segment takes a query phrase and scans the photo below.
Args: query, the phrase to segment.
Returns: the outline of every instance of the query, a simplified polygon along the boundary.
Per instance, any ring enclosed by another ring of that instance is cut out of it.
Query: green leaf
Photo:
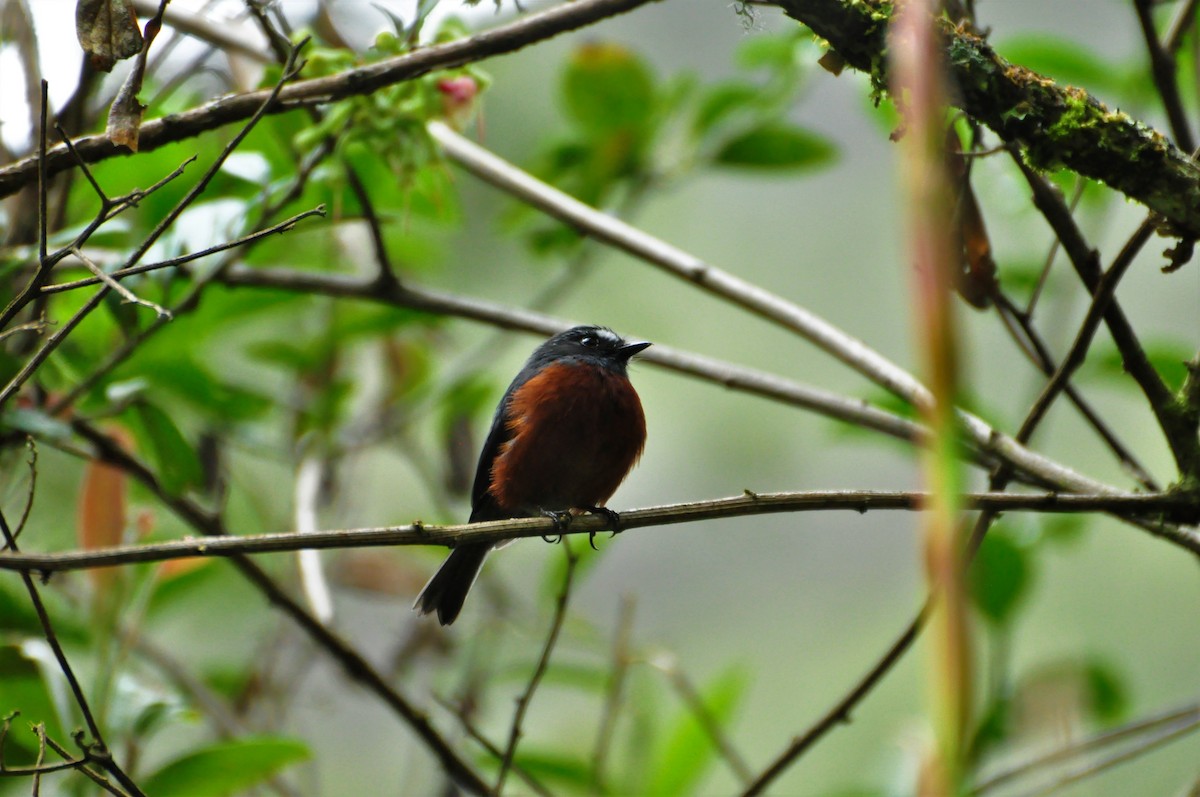
[[[52,440],[65,441],[71,439],[72,433],[70,425],[39,410],[19,407],[5,410],[0,417],[0,428],[14,429],[36,437],[40,437]]]
[[[1117,720],[1126,713],[1129,703],[1128,690],[1120,673],[1108,663],[1102,661],[1094,660],[1085,665],[1082,673],[1089,700],[1090,707],[1097,718],[1103,721]]]
[[[810,34],[798,26],[777,34],[760,34],[744,38],[737,48],[735,58],[737,65],[745,69],[752,70],[766,68],[781,70],[792,70],[800,63],[803,49],[810,40]]]
[[[156,467],[156,473],[169,493],[178,494],[202,484],[204,480],[203,468],[194,448],[188,442],[171,417],[159,407],[146,401],[140,401],[133,406],[131,427],[137,439],[140,449],[148,452]]]
[[[516,763],[525,771],[537,779],[544,781],[556,781],[565,786],[573,786],[584,791],[594,786],[591,766],[585,759],[551,752],[532,751],[519,753],[515,758]]]
[[[663,797],[693,793],[701,781],[706,769],[716,759],[716,751],[711,741],[692,711],[685,707],[679,720],[669,734],[665,748],[659,759],[645,793]],[[700,700],[717,726],[725,726],[744,695],[748,679],[742,670],[731,667],[700,691]]]
[[[273,405],[266,396],[248,389],[221,381],[196,359],[189,355],[171,357],[165,352],[157,352],[146,356],[135,357],[124,368],[120,369],[118,378],[144,378],[160,389],[168,391],[209,416],[225,424],[261,417]]]
[[[187,754],[167,764],[140,784],[147,794],[168,794],[174,797],[217,797],[236,793],[262,782],[289,764],[306,759],[311,755],[308,748],[302,741],[273,737],[258,737],[215,744]]]
[[[585,131],[607,135],[620,131],[644,130],[652,114],[655,102],[654,81],[648,68],[638,56],[620,45],[609,43],[587,43],[573,53],[564,73],[561,86],[563,104],[570,118]]]
[[[1067,545],[1075,544],[1082,539],[1089,525],[1088,519],[1080,515],[1068,514],[1044,514],[1039,519],[1043,537],[1050,542]]]
[[[801,128],[781,123],[770,123],[741,134],[726,142],[713,161],[726,166],[775,170],[813,168],[832,162],[837,153],[836,146],[823,136]]]
[[[972,738],[969,752],[970,760],[976,762],[1008,737],[1011,727],[1012,701],[1004,695],[990,702],[983,714]]]
[[[1194,354],[1194,350],[1181,342],[1161,339],[1143,341],[1144,350],[1151,364],[1160,375],[1170,390],[1176,391],[1182,386],[1187,374],[1186,363]],[[1109,341],[1094,346],[1083,372],[1084,376],[1104,379],[1130,386],[1135,385],[1125,372],[1123,358],[1115,345]]]
[[[761,91],[758,87],[745,83],[720,83],[709,88],[701,99],[693,123],[693,131],[698,135],[702,136],[714,127],[730,117],[744,111],[752,109],[761,102]]]
[[[986,619],[997,625],[1006,625],[1028,589],[1032,575],[1026,551],[1022,549],[1000,528],[995,528],[986,536],[968,574],[970,593],[974,603]]]

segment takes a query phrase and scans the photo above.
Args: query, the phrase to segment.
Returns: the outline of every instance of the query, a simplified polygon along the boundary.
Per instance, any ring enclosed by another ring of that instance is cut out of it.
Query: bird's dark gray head
[[[633,356],[651,345],[649,342],[627,342],[610,329],[601,326],[587,325],[572,328],[553,336],[535,350],[528,364],[534,368],[540,368],[552,362],[577,360],[596,363],[623,373],[628,362]]]

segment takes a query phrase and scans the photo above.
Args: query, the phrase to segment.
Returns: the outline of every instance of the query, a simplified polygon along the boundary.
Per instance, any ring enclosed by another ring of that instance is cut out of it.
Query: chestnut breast
[[[601,506],[609,499],[641,454],[646,436],[645,420],[640,401],[627,376],[610,369],[572,362],[559,362],[546,366],[512,393],[505,408],[506,426],[511,438],[503,444],[493,464],[489,492],[503,509],[521,513]]]

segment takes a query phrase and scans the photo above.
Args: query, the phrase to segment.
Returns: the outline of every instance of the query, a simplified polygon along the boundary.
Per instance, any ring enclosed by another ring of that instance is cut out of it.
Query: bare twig
[[[1148,490],[1157,491],[1159,487],[1151,475],[1138,460],[1135,455],[1117,436],[1073,385],[1068,381],[1062,389],[1081,414],[1106,444],[1129,474]],[[994,296],[1001,318],[1006,320],[1005,325],[1017,340],[1026,342],[1029,348],[1021,347],[1045,376],[1052,376],[1057,369],[1049,349],[1038,333],[1028,315],[1015,306],[1002,292]],[[1020,334],[1009,325],[1008,318],[1019,329]]]
[[[76,769],[95,783],[101,788],[115,797],[132,797],[132,795],[114,784],[92,767],[85,764],[76,765]],[[66,748],[51,738],[47,737],[47,745],[63,758],[70,760],[71,757]]]
[[[116,282],[128,276],[166,268],[177,267],[214,254],[241,246],[256,243],[272,235],[291,231],[300,220],[315,216],[325,216],[325,205],[319,205],[261,230],[189,254],[154,263],[136,265],[115,271],[105,275]],[[96,284],[103,281],[100,276],[46,285],[41,288],[41,292],[45,294],[56,293]]]
[[[300,534],[293,532],[269,534],[223,536],[211,539],[190,539],[66,552],[0,555],[0,570],[54,572],[195,557],[239,557],[243,555],[317,549],[421,545],[453,546],[513,538],[546,536],[554,531],[554,522],[545,518],[523,518],[483,523],[448,525],[421,524],[322,531]],[[624,530],[713,519],[780,513],[824,511],[923,510],[929,499],[928,492],[802,491],[774,493],[747,493],[738,496],[622,511],[621,526]],[[1107,512],[1112,514],[1157,517],[1183,512],[1194,515],[1199,508],[1178,495],[1163,493],[1126,495],[1051,493],[1026,494],[992,492],[962,494],[962,507],[1006,512],[1023,511],[1054,513]],[[587,515],[572,519],[566,534],[580,534],[611,530],[604,517]],[[143,480],[153,477],[127,455],[122,457],[104,447],[100,452],[107,462],[130,471]],[[1200,554],[1200,532],[1175,527],[1167,539]],[[216,520],[194,508],[184,516],[210,529]],[[187,504],[184,499],[164,494],[167,503],[178,511]],[[86,438],[95,442],[95,435],[84,426]]]
[[[1171,393],[1145,353],[1127,317],[1116,302],[1110,300],[1103,315],[1103,319],[1120,354],[1125,368],[1142,390],[1168,442],[1177,463],[1183,472],[1190,472],[1189,460],[1197,455],[1194,429],[1189,431],[1174,407]],[[1098,253],[1088,245],[1061,197],[1045,179],[1026,164],[1020,153],[1010,149],[1016,164],[1032,189],[1034,204],[1043,215],[1062,244],[1080,279],[1091,294],[1096,295],[1101,279],[1101,270]],[[1143,228],[1139,227],[1124,249],[1130,251],[1136,239],[1143,236]]]
[[[673,656],[662,656],[651,658],[650,663],[666,675],[678,695],[719,754],[742,784],[747,785],[753,781],[755,776],[743,757],[733,744],[710,709],[704,703],[703,699]]]
[[[1098,283],[1093,293],[1093,300],[1071,348],[1038,398],[1023,425],[1019,437],[1023,438],[1029,433],[1025,431],[1038,424],[1050,405],[1066,385],[1073,371],[1082,364],[1095,333],[1109,309],[1118,283],[1153,230],[1149,221],[1143,223]]]
[[[445,709],[454,715],[463,727],[469,737],[479,744],[498,761],[503,759],[504,752],[480,732],[462,707],[453,704],[440,696],[435,695],[434,700]],[[513,773],[528,785],[532,791],[542,797],[553,797],[544,785],[517,762],[513,762],[511,766]]]
[[[497,797],[503,793],[503,787],[514,758],[521,735],[523,721],[534,694],[549,666],[549,661],[565,620],[574,575],[579,555],[573,551],[569,540],[564,537],[561,542],[566,561],[563,583],[557,598],[554,614],[543,648],[525,689],[517,699],[508,737],[496,783],[491,793]]]
[[[591,758],[593,780],[602,791],[606,791],[606,767],[624,691],[624,687],[630,664],[630,640],[632,629],[635,603],[632,597],[626,595],[621,597],[619,613],[612,651],[612,667],[593,754]]]
[[[229,26],[215,23],[200,15],[184,9],[173,7],[167,9],[162,21],[180,32],[211,43],[226,52],[234,53],[256,61],[264,61],[264,54],[262,44],[251,41],[240,29],[236,32],[231,32]],[[157,8],[157,3],[152,0],[133,0],[134,8],[143,14],[153,14]]]
[[[104,272],[102,268],[76,248],[72,248],[72,254],[92,272],[96,280],[102,283],[122,297],[127,302],[152,309],[161,318],[169,320],[172,316],[170,312],[160,305],[151,301],[139,298],[110,275]]]
[[[760,794],[804,753],[836,726],[850,721],[851,712],[892,668],[914,643],[923,628],[934,605],[933,597],[929,597],[914,618],[878,660],[831,709],[801,735],[797,737],[763,770],[749,787],[742,792],[742,797],[750,797]]]
[[[26,445],[29,451],[29,458],[27,462],[29,469],[29,486],[26,492],[26,499],[21,516],[12,534],[14,540],[19,539],[29,518],[35,498],[38,472],[37,465],[38,454],[36,442],[33,437],[26,437]],[[8,543],[6,539],[0,547],[0,552],[8,550]]]
[[[1134,0],[1134,5],[1149,57],[1152,76],[1156,87],[1164,106],[1176,145],[1186,152],[1192,152],[1196,147],[1188,124],[1177,81],[1174,56],[1172,51],[1162,44],[1154,27],[1152,3],[1148,0]]]
[[[1149,717],[1144,717],[1117,728],[1099,733],[1086,739],[1070,744],[1011,767],[984,780],[972,788],[970,793],[976,795],[982,794],[1016,779],[1022,778],[1051,766],[1113,745],[1131,738],[1143,737],[1166,726],[1173,729],[1180,725],[1191,728],[1200,725],[1200,705],[1194,704]]]

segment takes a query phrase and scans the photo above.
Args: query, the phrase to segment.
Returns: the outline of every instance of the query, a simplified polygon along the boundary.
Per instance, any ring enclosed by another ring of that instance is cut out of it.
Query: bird
[[[642,454],[647,434],[643,407],[626,371],[631,358],[651,345],[644,341],[628,342],[605,326],[585,325],[572,328],[551,337],[536,348],[500,399],[478,462],[472,490],[470,523],[525,517],[550,516],[561,530],[573,514],[584,512],[604,515],[614,531],[619,530],[619,515],[604,506]],[[495,543],[468,543],[455,548],[415,599],[413,610],[422,615],[436,613],[442,626],[454,623],[489,551],[512,540]]]

